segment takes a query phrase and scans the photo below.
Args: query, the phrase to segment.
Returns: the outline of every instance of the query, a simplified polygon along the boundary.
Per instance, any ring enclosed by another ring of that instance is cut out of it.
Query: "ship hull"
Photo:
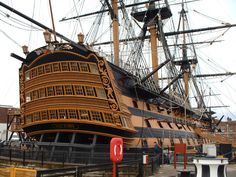
[[[165,147],[173,147],[175,143],[185,143],[190,147],[196,147],[204,141],[198,137],[193,128],[196,122],[190,112],[187,111],[190,115],[183,116],[184,110],[180,107],[174,110],[167,104],[160,105],[155,103],[150,102],[150,98],[154,98],[159,96],[141,88],[137,89],[133,86],[136,81],[134,76],[115,66],[88,49],[87,53],[67,44],[57,44],[53,50],[43,47],[36,50],[27,55],[26,61],[20,69],[20,94],[22,122],[22,128],[29,136],[37,140],[39,145],[46,146],[54,146],[79,147],[91,149],[97,145],[109,145],[111,137],[120,137],[124,139],[125,149],[138,149],[147,148],[152,149],[155,142],[159,142]]]

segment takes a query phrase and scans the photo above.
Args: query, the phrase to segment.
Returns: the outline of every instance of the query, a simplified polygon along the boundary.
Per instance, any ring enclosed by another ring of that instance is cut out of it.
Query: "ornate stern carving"
[[[104,88],[106,91],[107,96],[108,100],[109,106],[114,113],[113,115],[114,119],[116,125],[121,126],[120,114],[116,112],[119,111],[121,111],[120,110],[117,99],[116,98],[114,90],[112,86],[112,84],[106,68],[104,59],[98,59],[97,57],[98,63],[98,67],[101,77]]]

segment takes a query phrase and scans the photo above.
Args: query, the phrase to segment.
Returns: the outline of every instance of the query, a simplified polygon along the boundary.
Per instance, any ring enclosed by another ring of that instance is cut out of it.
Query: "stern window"
[[[89,120],[90,119],[89,116],[89,112],[86,110],[81,110],[79,111],[80,115],[80,118],[85,120]]]
[[[73,89],[71,85],[66,85],[65,88],[65,93],[68,95],[73,95]]]
[[[105,120],[107,123],[114,123],[114,120],[112,114],[108,113],[103,113]]]
[[[91,111],[91,116],[93,120],[98,121],[102,121],[102,118],[100,112],[95,111]]]
[[[86,86],[85,89],[87,97],[88,96],[95,96],[94,88],[89,86]]]
[[[63,71],[69,71],[69,67],[67,62],[65,62],[61,63],[62,72]]]
[[[98,69],[96,64],[90,64],[91,73],[96,74],[98,74]]]
[[[77,95],[84,95],[83,87],[79,85],[75,85],[74,88],[76,96]]]
[[[101,98],[107,99],[105,98],[107,98],[106,93],[104,89],[105,88],[96,88],[96,92],[98,97]]]
[[[85,72],[89,72],[89,67],[87,63],[80,63],[80,65],[81,71]]]
[[[60,67],[59,63],[53,63],[52,67],[53,65],[53,72],[57,72],[60,71]]]
[[[79,71],[79,68],[77,62],[70,62],[70,65],[71,71]]]
[[[69,109],[68,111],[68,115],[70,119],[77,119],[78,118],[77,111],[73,109]]]

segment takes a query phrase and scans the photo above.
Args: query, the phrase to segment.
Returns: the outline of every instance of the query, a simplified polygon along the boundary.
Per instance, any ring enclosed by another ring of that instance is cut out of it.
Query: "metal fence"
[[[92,165],[84,166],[69,168],[55,169],[45,170],[41,170],[37,171],[37,177],[60,177],[64,176],[69,177],[74,177],[95,176],[108,177],[112,176],[112,163],[108,163],[106,164]],[[157,158],[151,157],[148,164],[143,164],[141,159],[136,160],[132,161],[124,161],[116,165],[116,170],[117,168],[116,175],[117,177],[119,176],[126,177],[124,176],[130,177],[134,176],[137,177],[141,177],[154,174],[158,166]]]
[[[37,170],[37,177],[50,177],[63,176],[68,177],[101,176],[105,177],[112,176],[112,165],[109,153],[95,152],[94,153],[88,152],[74,152],[69,155],[66,151],[57,151],[52,155],[50,151],[44,150],[26,150],[14,149],[6,147],[0,148],[0,153],[1,159],[6,161],[11,164],[17,163],[18,165],[27,166],[27,168],[30,166],[37,167],[37,169],[48,168],[53,168],[49,170]],[[143,173],[152,175],[157,168],[160,161],[154,156],[150,155],[149,162],[146,166],[142,164],[142,157],[143,153],[139,152],[135,153],[124,153],[124,158],[122,162],[117,164],[117,176],[143,176]],[[70,166],[70,168],[67,167]],[[21,172],[22,171],[16,171]]]

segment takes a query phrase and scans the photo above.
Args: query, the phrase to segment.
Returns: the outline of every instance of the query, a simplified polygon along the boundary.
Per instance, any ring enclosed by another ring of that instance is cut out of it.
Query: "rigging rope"
[[[4,33],[2,34],[4,35],[14,43],[19,47],[22,48],[22,46],[18,43],[5,32],[4,31],[0,29],[0,32]]]
[[[10,20],[14,23],[19,25],[21,26],[17,26],[5,21],[5,20],[0,19],[2,21],[10,26],[23,30],[30,31],[32,27],[35,31],[41,31],[41,29],[31,25],[31,24],[26,23],[20,20],[10,16],[10,15],[0,10],[1,13],[0,14],[1,15],[6,18]],[[22,28],[24,27],[28,27],[30,29]]]

